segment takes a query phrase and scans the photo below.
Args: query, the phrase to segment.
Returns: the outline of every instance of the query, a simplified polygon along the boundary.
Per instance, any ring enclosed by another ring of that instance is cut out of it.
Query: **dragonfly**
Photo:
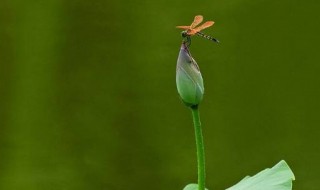
[[[207,21],[201,25],[199,27],[198,25],[203,21],[203,17],[202,15],[198,15],[194,17],[194,20],[190,26],[176,26],[176,28],[184,29],[185,31],[182,32],[182,37],[186,38],[188,43],[189,43],[190,45],[191,41],[190,37],[194,35],[197,35],[205,38],[214,42],[219,43],[219,42],[217,39],[203,33],[201,31],[213,25],[215,23],[212,21]]]

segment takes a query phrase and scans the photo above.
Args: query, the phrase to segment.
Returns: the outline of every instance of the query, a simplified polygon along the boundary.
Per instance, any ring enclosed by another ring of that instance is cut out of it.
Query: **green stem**
[[[205,161],[204,146],[202,132],[200,118],[199,113],[198,106],[193,106],[191,107],[193,119],[195,131],[196,142],[197,152],[198,170],[198,190],[205,190]]]

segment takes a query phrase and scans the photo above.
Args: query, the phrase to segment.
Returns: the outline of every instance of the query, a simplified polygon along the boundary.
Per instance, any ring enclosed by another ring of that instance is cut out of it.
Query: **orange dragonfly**
[[[190,36],[197,35],[205,38],[212,41],[219,43],[220,42],[216,39],[201,32],[200,31],[204,30],[204,29],[209,27],[213,25],[215,23],[212,21],[208,21],[199,26],[198,25],[203,21],[203,17],[202,15],[199,15],[195,16],[194,20],[190,26],[176,26],[176,28],[184,29],[185,31],[182,32],[182,37],[187,37],[188,41],[190,41]],[[196,27],[197,26],[199,27]]]

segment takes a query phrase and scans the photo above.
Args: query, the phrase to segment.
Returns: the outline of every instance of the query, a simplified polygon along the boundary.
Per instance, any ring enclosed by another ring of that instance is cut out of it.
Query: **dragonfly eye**
[[[186,31],[182,31],[181,34],[182,37],[187,37],[188,35]]]

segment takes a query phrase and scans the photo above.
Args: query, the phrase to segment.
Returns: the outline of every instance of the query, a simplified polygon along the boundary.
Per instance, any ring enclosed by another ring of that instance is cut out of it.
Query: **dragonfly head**
[[[182,37],[184,38],[190,35],[187,34],[187,31],[182,31],[181,34]]]

